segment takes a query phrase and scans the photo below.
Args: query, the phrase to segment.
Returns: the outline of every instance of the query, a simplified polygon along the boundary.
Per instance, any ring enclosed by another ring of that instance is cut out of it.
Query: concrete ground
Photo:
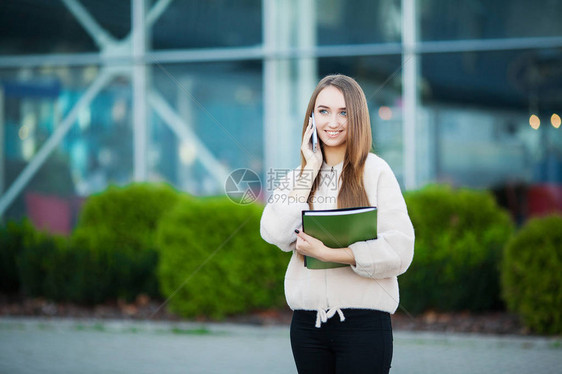
[[[257,326],[224,324],[60,319],[28,318],[11,318],[0,318],[0,373],[187,373],[296,373],[290,347],[288,326],[261,327]],[[550,338],[541,337],[491,336],[466,334],[430,333],[394,331],[394,355],[391,373],[533,373],[562,373],[562,337]]]

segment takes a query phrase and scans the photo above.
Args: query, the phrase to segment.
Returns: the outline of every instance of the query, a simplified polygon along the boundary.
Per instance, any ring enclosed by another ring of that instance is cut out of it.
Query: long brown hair
[[[342,183],[337,200],[337,208],[368,206],[369,202],[365,189],[363,179],[363,173],[366,159],[372,148],[372,139],[370,121],[367,103],[363,90],[355,80],[345,75],[337,74],[324,77],[317,85],[309,101],[303,125],[302,138],[309,124],[308,120],[314,110],[317,97],[321,90],[329,86],[334,86],[342,92],[346,104],[347,116],[347,133],[346,148],[342,170],[338,183]],[[311,190],[308,200],[309,207],[313,210],[313,199],[320,182],[320,173],[318,173]],[[307,163],[301,151],[301,176]],[[323,142],[319,139],[320,148],[323,152]]]

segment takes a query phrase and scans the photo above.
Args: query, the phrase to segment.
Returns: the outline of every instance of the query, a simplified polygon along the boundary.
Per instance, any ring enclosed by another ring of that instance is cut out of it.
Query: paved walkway
[[[175,373],[296,373],[291,353],[287,326],[259,327],[242,325],[94,320],[7,318],[0,318],[0,373]],[[436,373],[562,373],[562,338],[512,337],[499,337],[475,335],[422,333],[395,331],[394,359],[392,373]]]

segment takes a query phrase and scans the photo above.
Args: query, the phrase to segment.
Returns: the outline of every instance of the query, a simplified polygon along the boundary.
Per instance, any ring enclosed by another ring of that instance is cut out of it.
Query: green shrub
[[[59,236],[50,236],[49,234],[37,231],[25,238],[24,243],[24,247],[17,257],[17,267],[21,284],[22,291],[25,296],[40,297],[46,297],[56,299],[58,295],[55,290],[56,286],[52,284],[53,275],[66,271],[59,263],[59,258],[62,252],[62,248],[66,245],[66,239]]]
[[[253,204],[244,206],[234,204],[226,198],[214,198],[183,201],[160,222],[158,233],[158,243],[160,251],[158,274],[163,295],[170,298],[169,306],[171,310],[185,317],[191,317],[203,315],[219,318],[229,314],[245,312],[257,308],[277,307],[284,305],[283,288],[283,278],[285,269],[289,259],[286,254],[263,241],[260,236],[259,227],[263,206]]]
[[[410,216],[414,225],[416,236],[414,259],[412,264],[406,273],[400,277],[401,298],[406,309],[413,313],[417,313],[430,309],[446,311],[465,310],[478,311],[502,308],[499,285],[499,263],[502,249],[513,231],[513,225],[507,213],[498,207],[492,195],[486,192],[468,190],[464,189],[456,190],[446,186],[432,185],[416,191],[407,192],[405,196]]]
[[[111,290],[116,287],[114,269],[107,265],[111,263],[119,263],[127,265],[132,262],[139,261],[135,258],[126,258],[119,251],[113,252],[100,252],[89,249],[72,247],[68,239],[61,236],[54,236],[41,232],[34,232],[25,238],[23,248],[16,258],[17,266],[17,274],[23,295],[30,297],[44,297],[50,300],[72,302],[91,305],[102,302],[112,296]]]
[[[17,257],[21,254],[24,249],[24,242],[25,238],[31,236],[35,231],[33,227],[29,221],[25,220],[21,222],[16,222],[10,221],[4,226],[0,226],[0,292],[11,294],[17,293],[20,289],[20,284],[17,266]]]
[[[54,272],[47,274],[46,283],[45,297],[57,301],[63,301],[72,302],[80,304],[92,305],[100,303],[107,299],[107,291],[112,285],[108,282],[112,279],[105,265],[94,252],[81,248],[74,248],[68,242],[59,247],[54,260]]]
[[[132,301],[140,292],[153,296],[159,296],[157,278],[155,272],[158,256],[155,239],[156,229],[161,216],[172,208],[180,195],[168,185],[138,183],[123,188],[112,186],[100,194],[92,196],[86,202],[77,227],[72,236],[72,247],[92,252],[89,257],[105,271],[99,273],[100,278],[100,293],[109,298],[122,298]]]
[[[514,311],[521,316],[525,325],[536,332],[543,333],[558,334],[562,333],[562,224],[562,215],[531,219],[508,243],[505,247],[502,264],[502,294],[510,310]]]

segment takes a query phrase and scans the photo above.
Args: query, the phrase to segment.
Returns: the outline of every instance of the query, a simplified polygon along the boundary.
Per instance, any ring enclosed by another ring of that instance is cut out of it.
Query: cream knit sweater
[[[389,165],[379,157],[370,153],[366,161],[364,176],[364,183],[370,205],[378,207],[378,239],[357,242],[349,246],[353,252],[356,262],[355,266],[321,270],[309,270],[304,266],[303,257],[295,251],[296,239],[295,229],[302,229],[301,211],[310,209],[305,201],[289,201],[287,197],[295,186],[300,166],[288,172],[272,195],[262,214],[260,231],[263,239],[287,252],[293,252],[285,277],[285,294],[287,302],[292,310],[317,310],[317,327],[337,312],[343,322],[342,308],[372,309],[394,313],[399,305],[399,294],[397,276],[405,272],[412,261],[414,248],[414,230],[398,183]],[[332,168],[324,162],[320,171],[322,182],[314,197],[314,209],[337,209],[337,196],[342,182],[336,180],[341,174],[343,161]]]

